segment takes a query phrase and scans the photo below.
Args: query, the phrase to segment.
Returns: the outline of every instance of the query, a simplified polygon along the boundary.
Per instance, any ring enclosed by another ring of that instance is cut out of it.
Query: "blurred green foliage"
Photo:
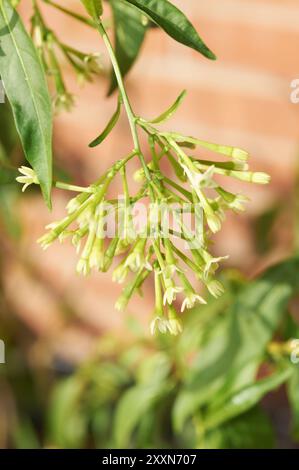
[[[283,347],[290,338],[298,337],[299,327],[288,314],[288,301],[297,294],[299,283],[299,258],[295,257],[270,269],[257,280],[248,284],[229,273],[225,277],[226,293],[223,297],[189,313],[183,334],[178,338],[159,336],[155,339],[142,336],[139,332],[128,342],[122,344],[118,338],[107,336],[100,339],[94,357],[66,377],[59,378],[53,371],[42,371],[48,377],[41,379],[41,372],[22,367],[18,370],[23,380],[13,378],[10,354],[7,366],[1,368],[2,379],[14,387],[17,417],[9,430],[10,446],[23,447],[50,446],[66,448],[152,448],[267,448],[277,445],[273,423],[261,405],[263,397],[286,383],[291,408],[293,412],[293,437],[298,439],[298,411],[299,401],[298,388],[299,366],[291,364],[290,353]],[[275,336],[276,349],[268,347]],[[32,391],[24,394],[27,387]]]
[[[125,342],[112,335],[100,338],[94,356],[75,370],[70,369],[62,374],[57,364],[48,369],[37,367],[27,354],[33,335],[18,319],[7,303],[0,280],[0,338],[5,340],[7,364],[0,366],[0,447],[35,448],[48,446],[67,448],[108,448],[123,447],[146,448],[258,448],[280,446],[276,429],[264,403],[264,397],[281,386],[285,387],[292,419],[289,442],[299,442],[299,364],[292,364],[287,346],[291,338],[299,338],[299,326],[289,313],[288,302],[299,293],[299,257],[294,257],[271,268],[255,281],[247,282],[234,272],[223,273],[226,292],[220,299],[210,299],[209,303],[187,314],[184,332],[178,339],[162,336],[148,338],[135,320],[128,321],[132,339]],[[18,237],[22,229],[14,209],[20,191],[14,183],[15,169],[22,161],[23,157],[12,122],[9,107],[1,107],[0,122],[0,203],[1,237]],[[265,238],[275,220],[275,210],[257,220],[258,239]],[[261,251],[270,248],[260,244]]]

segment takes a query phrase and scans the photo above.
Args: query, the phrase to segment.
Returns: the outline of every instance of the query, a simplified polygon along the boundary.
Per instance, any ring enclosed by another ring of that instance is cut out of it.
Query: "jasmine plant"
[[[198,304],[206,304],[205,294],[198,290],[198,281],[217,299],[223,292],[223,287],[215,275],[220,262],[228,256],[214,257],[210,251],[211,236],[220,230],[227,210],[242,212],[248,200],[244,195],[230,192],[218,176],[266,185],[270,178],[266,173],[249,171],[248,163],[249,153],[234,146],[220,145],[174,131],[161,130],[160,125],[169,120],[177,110],[187,92],[182,92],[171,106],[152,120],[136,115],[127,94],[124,78],[137,56],[147,30],[151,25],[156,24],[177,41],[196,50],[209,59],[215,59],[213,52],[207,47],[184,14],[167,0],[113,0],[109,1],[114,17],[115,42],[113,46],[102,18],[103,8],[101,0],[82,0],[89,17],[79,15],[50,0],[44,2],[97,30],[106,48],[112,66],[110,92],[118,91],[116,111],[102,133],[90,143],[90,147],[96,147],[111,133],[119,118],[121,109],[125,110],[132,138],[132,147],[126,156],[122,156],[95,181],[86,188],[55,181],[55,187],[79,193],[67,203],[65,218],[47,226],[48,231],[38,241],[45,250],[56,240],[70,239],[80,255],[76,270],[79,274],[88,275],[92,269],[105,273],[113,266],[112,280],[126,284],[116,304],[117,309],[124,310],[135,293],[140,292],[147,277],[154,276],[155,302],[153,319],[150,328],[152,333],[158,332],[176,335],[182,331],[182,321],[176,305],[177,296],[181,297],[181,312]],[[48,28],[39,8],[39,2],[33,0],[32,34],[35,44],[34,52],[32,42],[28,46],[36,56],[35,66],[40,75],[46,73],[53,78],[55,92],[52,100],[56,109],[70,108],[73,103],[72,95],[66,89],[57,51],[63,54],[73,68],[79,79],[91,79],[94,74],[99,72],[98,54],[85,54],[60,41],[54,32]],[[39,128],[40,138],[33,152],[28,142],[32,123],[21,122],[15,110],[21,99],[12,95],[3,56],[0,60],[0,70],[8,96],[11,100],[26,156],[34,169],[21,167],[17,180],[24,184],[23,191],[30,183],[39,184],[49,206],[52,183],[51,162],[50,124]],[[38,104],[41,95],[36,96],[32,86],[29,91],[33,97],[32,110],[39,123],[43,120],[43,113],[49,112],[50,101],[42,77],[38,86],[42,88],[43,98]],[[118,30],[120,23],[120,28],[131,27],[127,34],[137,34],[133,56],[124,63],[124,45]],[[8,17],[16,13],[9,0],[0,0],[0,21],[9,26]],[[140,163],[133,177],[139,184],[138,192],[131,193],[128,166],[133,159]],[[117,177],[122,181],[123,193],[116,199],[111,199],[109,190]],[[146,214],[141,228],[136,227],[134,212],[139,204],[144,204]],[[220,155],[222,159],[210,160],[196,156],[197,147]],[[3,47],[14,48],[13,30]],[[23,61],[20,67],[28,84],[29,72]],[[140,132],[145,133],[149,148],[141,145]],[[114,223],[114,233],[106,233],[112,219]],[[20,34],[30,41],[21,25]],[[171,171],[165,171],[165,160]]]

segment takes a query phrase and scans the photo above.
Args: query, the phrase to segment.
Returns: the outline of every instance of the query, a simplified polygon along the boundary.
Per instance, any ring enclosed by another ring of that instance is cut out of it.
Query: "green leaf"
[[[295,366],[293,366],[293,373],[288,383],[287,388],[288,397],[290,404],[292,412],[292,433],[295,440],[299,441],[299,366],[298,364]]]
[[[274,431],[271,423],[268,417],[263,411],[262,409],[257,406],[224,424],[220,427],[207,432],[204,436],[197,444],[199,448],[210,449],[269,449],[274,447]]]
[[[144,40],[147,27],[147,23],[143,14],[135,7],[122,0],[111,0],[110,3],[112,9],[114,20],[115,48],[115,54],[123,77],[125,77],[131,69],[137,58]],[[112,70],[111,75],[111,81],[108,94],[111,95],[117,86],[116,76]]]
[[[267,345],[277,328],[286,310],[287,303],[293,294],[298,291],[299,281],[299,258],[295,257],[270,269],[259,279],[244,287],[237,296],[235,301],[223,317],[218,317],[213,325],[212,331],[207,341],[199,351],[192,365],[188,367],[181,392],[178,395],[173,412],[174,425],[177,432],[181,430],[187,418],[196,412],[199,408],[212,400],[216,403],[240,389],[253,383],[259,366],[265,354]]]
[[[160,26],[167,34],[180,43],[185,45],[199,52],[207,58],[215,60],[217,58],[214,54],[205,44],[199,36],[192,24],[180,10],[167,0],[126,0],[127,2],[132,4],[139,8],[150,17],[150,19]]]
[[[9,161],[12,153],[16,151],[16,148],[19,144],[19,139],[18,134],[16,129],[12,112],[10,105],[9,105],[8,101],[1,105],[0,122],[0,135],[1,151],[0,153],[2,157],[1,160],[5,160]]]
[[[7,184],[0,187],[0,215],[1,223],[4,227],[9,235],[17,240],[19,238],[22,232],[22,227],[20,218],[17,210],[18,202],[18,190],[15,184]]]
[[[81,412],[80,403],[84,389],[84,384],[81,379],[82,378],[75,375],[59,383],[54,390],[48,415],[49,419],[49,434],[48,438],[53,445],[61,447],[74,448],[82,446],[86,431],[87,424],[85,415]]]
[[[86,10],[91,17],[96,20],[101,16],[103,11],[102,2],[101,0],[81,0],[81,2],[84,6]]]
[[[89,147],[93,148],[99,145],[103,142],[113,129],[118,121],[120,115],[121,109],[121,102],[119,99],[118,103],[117,108],[107,125],[100,135],[89,144]]]
[[[226,400],[218,402],[216,406],[212,404],[207,411],[204,420],[204,425],[205,429],[212,429],[217,427],[223,423],[243,413],[251,408],[255,405],[269,392],[277,388],[282,384],[287,381],[292,374],[292,368],[290,367],[276,372],[270,376],[260,380],[253,384],[243,388]]]
[[[30,419],[26,416],[22,416],[20,420],[16,424],[13,430],[13,437],[14,445],[16,449],[36,449],[40,448],[40,445],[37,433]]]
[[[117,447],[124,448],[129,445],[132,433],[141,420],[143,419],[145,414],[166,394],[171,390],[171,384],[164,382],[162,383],[157,383],[150,385],[137,385],[131,388],[125,393],[122,396],[117,406],[114,424],[114,430],[115,442]]]
[[[136,373],[136,376],[138,383],[147,384],[152,384],[150,385],[161,383],[165,380],[169,374],[171,370],[171,361],[169,357],[165,353],[161,352],[157,352],[144,360],[142,362]]]
[[[26,158],[32,166],[36,173],[40,182],[43,195],[49,207],[51,203],[52,167],[52,114],[51,103],[44,73],[38,55],[30,37],[27,33],[19,16],[7,0],[0,0],[0,74],[4,84],[5,91],[12,108],[16,127],[20,136]]]
[[[181,92],[181,93],[172,105],[164,112],[156,118],[148,122],[155,124],[160,123],[166,122],[165,121],[167,120],[172,117],[172,116],[176,111],[184,99],[186,95],[186,90],[185,90]]]
[[[56,9],[69,16],[84,24],[93,28],[95,27],[95,21],[91,19],[81,15],[62,6],[51,0],[44,0],[44,2],[50,5]]]
[[[287,385],[287,393],[290,406],[292,413],[292,434],[295,440],[299,441],[299,363],[293,365],[293,373]],[[285,330],[285,334],[287,341],[294,340],[294,350],[295,358],[298,358],[299,350],[299,345],[296,341],[298,341],[299,337],[299,324],[289,315],[286,323]]]

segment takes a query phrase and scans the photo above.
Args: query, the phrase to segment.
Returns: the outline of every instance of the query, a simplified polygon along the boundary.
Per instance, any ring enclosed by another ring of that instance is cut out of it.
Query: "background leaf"
[[[117,108],[115,112],[109,121],[107,125],[100,135],[89,144],[89,147],[93,148],[99,145],[103,142],[113,129],[117,123],[120,116],[121,108],[121,103],[119,99],[118,102]]]
[[[184,99],[186,95],[186,90],[183,90],[173,104],[164,112],[156,118],[148,122],[154,123],[152,124],[162,123],[171,118],[172,116],[176,111]]]
[[[213,395],[213,404],[232,394],[243,387],[248,386],[254,382],[258,368],[266,351],[267,346],[283,317],[290,297],[299,289],[299,258],[294,258],[271,268],[259,279],[243,288],[237,296],[235,301],[223,317],[217,317],[212,325],[211,332],[199,349],[192,366],[188,368],[184,378],[184,384],[176,401],[173,414],[175,429],[181,430],[187,418],[203,405],[211,401]]]
[[[89,14],[93,19],[98,19],[101,15],[103,11],[102,5],[102,1],[100,0],[81,0],[81,1]]]
[[[72,448],[80,447],[82,445],[86,432],[87,423],[86,418],[80,409],[80,401],[82,393],[83,393],[84,385],[80,377],[75,376],[67,379],[62,382],[55,388],[50,405],[49,415],[49,435],[50,443],[61,447]]]
[[[203,439],[198,444],[199,448],[212,449],[266,449],[273,448],[275,442],[273,429],[270,420],[260,407],[256,406],[249,411],[237,417],[218,428],[208,432]]]
[[[30,37],[27,33],[19,16],[7,0],[0,0],[0,73],[3,81],[6,94],[11,104],[15,121],[21,140],[26,158],[32,166],[37,174],[45,200],[49,206],[52,181],[52,114],[51,103],[44,73],[38,55]]]
[[[260,380],[243,388],[234,394],[231,395],[228,399],[218,402],[216,406],[211,401],[211,406],[208,408],[204,418],[204,425],[205,429],[213,429],[232,418],[239,415],[248,410],[258,403],[267,393],[275,389],[285,382],[292,375],[292,371],[290,367],[287,368],[274,373],[270,376]]]
[[[216,57],[214,54],[206,45],[199,36],[193,26],[183,13],[180,10],[167,0],[126,0],[127,2],[132,4],[141,9],[145,13],[170,36],[177,41],[199,52],[206,57],[215,61]]]
[[[125,77],[131,69],[137,58],[144,40],[147,27],[147,22],[146,22],[143,14],[133,6],[122,0],[110,0],[110,4],[112,9],[114,20],[115,48],[115,52],[121,72],[123,77]],[[117,88],[117,82],[113,70],[111,73],[111,81],[109,91],[109,96]]]

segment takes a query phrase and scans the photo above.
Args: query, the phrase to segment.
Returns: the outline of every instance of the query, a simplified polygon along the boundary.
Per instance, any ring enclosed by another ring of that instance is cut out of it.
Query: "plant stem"
[[[108,52],[116,77],[119,89],[120,94],[122,98],[128,119],[136,152],[138,155],[144,171],[145,176],[150,184],[150,190],[152,189],[151,187],[152,181],[150,173],[141,150],[136,123],[137,119],[133,111],[125,88],[122,76],[114,50],[108,35],[102,22],[99,20],[97,24],[98,29],[102,37]]]
[[[92,193],[92,191],[90,187],[83,187],[75,185],[72,185],[64,182],[56,181],[58,182],[54,182],[54,186],[57,188],[71,191],[78,192]]]

